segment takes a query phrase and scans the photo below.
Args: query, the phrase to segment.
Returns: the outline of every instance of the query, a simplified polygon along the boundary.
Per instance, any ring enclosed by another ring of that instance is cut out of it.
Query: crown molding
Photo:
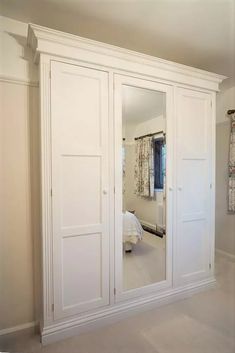
[[[124,70],[130,72],[138,72],[144,68],[147,75],[165,79],[171,81],[183,83],[218,91],[219,84],[228,77],[162,59],[148,55],[126,49],[70,34],[33,24],[29,24],[28,29],[28,44],[32,49],[34,53],[34,61],[38,64],[40,54],[47,54],[85,62],[94,63],[114,69]]]

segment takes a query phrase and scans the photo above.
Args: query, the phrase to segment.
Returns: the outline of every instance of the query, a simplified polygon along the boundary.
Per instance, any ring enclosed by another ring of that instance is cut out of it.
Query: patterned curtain
[[[135,173],[135,193],[139,196],[151,198],[155,197],[154,196],[154,166],[153,143],[153,137],[145,137],[140,139],[136,140],[136,150]]]
[[[228,211],[232,213],[235,213],[235,114],[233,114],[231,118],[231,125],[230,142],[229,161],[229,177],[228,196]]]

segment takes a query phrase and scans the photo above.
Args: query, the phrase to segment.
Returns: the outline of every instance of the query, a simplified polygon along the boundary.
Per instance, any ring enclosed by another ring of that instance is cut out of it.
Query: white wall
[[[39,186],[38,149],[38,126],[37,103],[38,88],[29,83],[37,79],[37,71],[32,63],[30,50],[26,47],[27,25],[22,23],[5,18],[0,18],[1,28],[0,34],[1,46],[0,87],[1,109],[0,113],[1,149],[0,171],[1,209],[0,284],[0,330],[35,321],[35,288],[39,288],[35,284],[38,279],[38,265],[34,268],[39,259],[39,251],[34,252],[34,245],[37,250],[39,246]]]
[[[216,225],[215,229],[216,233],[216,248],[225,252],[235,255],[235,214],[228,214],[227,209],[228,199],[227,201],[228,187],[228,167],[229,145],[230,121],[226,114],[228,109],[235,109],[235,86],[230,86],[229,79],[221,86],[221,91],[217,96],[217,116],[216,139]]]

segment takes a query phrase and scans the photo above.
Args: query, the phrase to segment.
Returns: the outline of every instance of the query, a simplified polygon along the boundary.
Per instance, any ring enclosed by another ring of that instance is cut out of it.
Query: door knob
[[[104,189],[103,192],[104,195],[107,195],[108,194],[108,190],[106,189]]]

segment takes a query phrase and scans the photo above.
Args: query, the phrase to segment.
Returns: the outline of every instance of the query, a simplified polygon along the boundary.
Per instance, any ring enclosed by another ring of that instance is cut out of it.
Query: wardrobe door
[[[56,319],[94,309],[109,304],[109,214],[110,210],[109,203],[108,140],[108,74],[105,72],[57,62],[52,62],[51,69],[51,108],[52,130],[52,203],[53,225],[53,243],[54,317]]]
[[[212,122],[211,94],[209,94],[188,89],[178,88],[176,96],[177,98],[177,202],[177,252],[176,260],[177,284],[184,284],[205,278],[208,274],[211,266],[210,249],[210,241],[213,230],[212,223],[212,208],[213,204],[212,191],[212,180],[213,176],[212,163],[212,133],[213,135]]]
[[[173,196],[172,188],[173,182],[173,156],[174,152],[173,137],[174,130],[173,123],[173,91],[171,86],[156,82],[117,74],[114,78],[115,157],[115,301],[120,302],[149,295],[172,286],[172,228]],[[141,185],[145,187],[145,195],[140,191]]]

